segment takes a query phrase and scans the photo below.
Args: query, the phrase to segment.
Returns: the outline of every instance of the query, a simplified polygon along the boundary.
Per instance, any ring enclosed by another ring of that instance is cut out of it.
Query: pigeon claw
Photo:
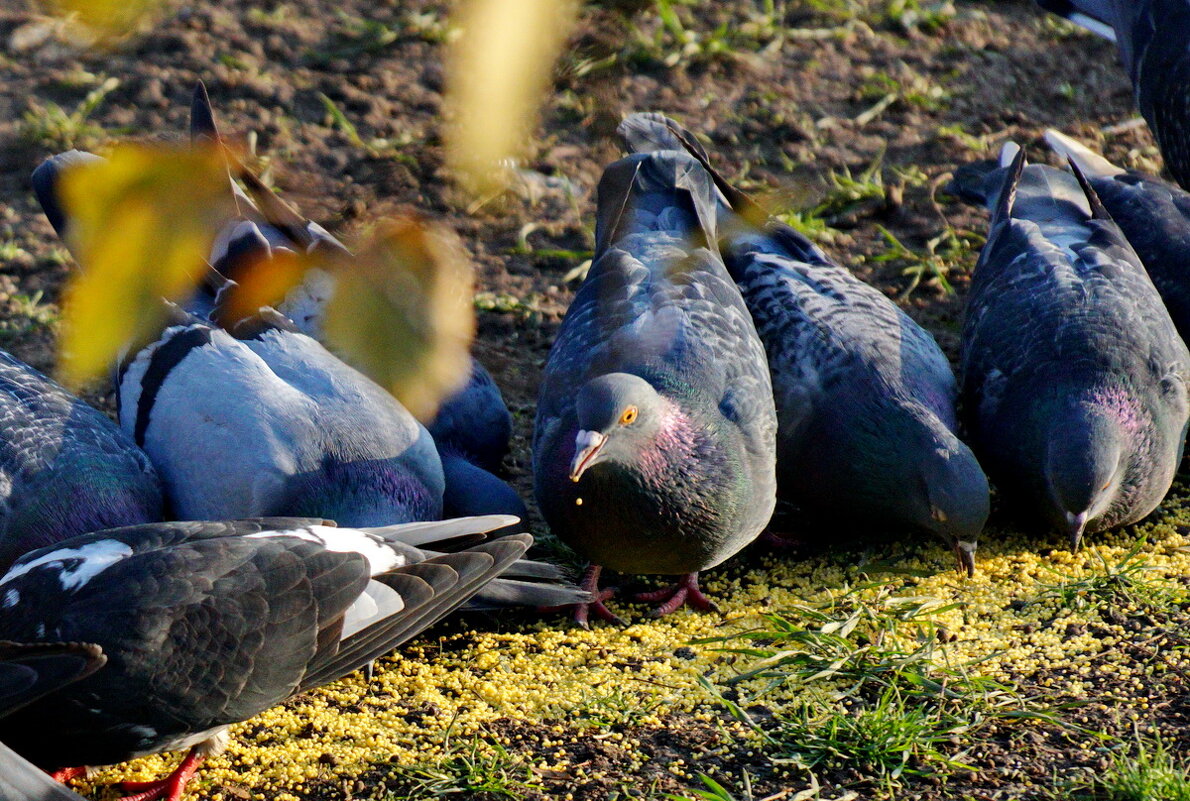
[[[700,590],[698,583],[698,572],[685,575],[673,586],[654,591],[637,594],[633,600],[649,603],[663,602],[651,611],[650,616],[656,618],[668,615],[684,605],[688,605],[698,610],[706,612],[720,613],[719,607]]]
[[[74,779],[85,775],[87,770],[86,767],[69,767],[65,768],[61,768],[51,773],[50,776],[53,780],[64,784]]]
[[[596,618],[622,627],[628,626],[627,622],[611,611],[605,605],[605,601],[610,600],[618,591],[614,588],[606,588],[597,591],[590,603],[575,604],[574,623],[586,630],[590,630],[589,617],[592,611]]]
[[[120,787],[126,791],[133,791],[132,795],[127,796],[121,801],[180,801],[185,791],[185,787],[199,767],[203,759],[193,748],[174,771],[164,779],[148,782],[123,782]]]
[[[590,594],[592,601],[565,606],[539,607],[540,612],[561,611],[565,609],[573,609],[573,619],[576,624],[586,630],[590,630],[589,619],[592,611],[596,618],[620,626],[627,626],[626,622],[607,608],[604,603],[616,595],[617,588],[606,588],[600,589],[598,585],[601,567],[597,565],[590,565],[579,585],[581,589]]]

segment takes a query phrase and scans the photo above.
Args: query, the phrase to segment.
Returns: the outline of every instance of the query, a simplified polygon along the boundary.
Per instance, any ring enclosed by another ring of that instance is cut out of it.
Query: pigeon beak
[[[575,447],[575,454],[571,464],[570,475],[571,481],[577,483],[583,474],[593,462],[601,450],[607,439],[606,435],[596,431],[580,430],[576,436]]]
[[[954,548],[957,560],[957,569],[960,574],[965,574],[969,578],[973,577],[975,572],[975,552],[978,544],[959,540],[955,542]]]
[[[1076,515],[1068,512],[1066,518],[1068,526],[1067,530],[1070,544],[1071,551],[1077,551],[1081,543],[1083,533],[1089,518],[1089,512],[1085,511]]]

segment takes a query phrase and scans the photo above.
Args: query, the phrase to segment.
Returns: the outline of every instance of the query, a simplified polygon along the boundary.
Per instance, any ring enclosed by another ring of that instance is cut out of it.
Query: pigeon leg
[[[655,591],[642,593],[635,596],[635,600],[649,603],[664,602],[650,613],[652,617],[661,617],[671,613],[683,605],[689,605],[701,611],[719,612],[719,607],[698,588],[698,572],[684,575],[675,585]]]
[[[758,540],[775,551],[789,551],[798,549],[806,544],[805,540],[795,535],[788,535],[769,530],[765,530]]]
[[[187,784],[199,767],[203,759],[196,748],[192,748],[184,759],[174,771],[164,779],[148,782],[125,782],[120,786],[127,791],[134,791],[133,795],[127,796],[121,801],[180,801]]]
[[[625,621],[613,613],[605,606],[605,602],[611,599],[617,592],[616,588],[599,589],[598,583],[601,567],[597,565],[591,565],[587,570],[580,584],[580,588],[590,594],[592,598],[591,602],[562,606],[547,606],[537,608],[541,612],[554,612],[569,609],[573,609],[575,623],[585,629],[589,629],[589,617],[592,610],[597,618],[621,626],[627,626]]]
[[[574,621],[584,629],[589,629],[588,619],[591,612],[599,619],[622,626],[626,625],[625,621],[613,613],[605,606],[605,602],[613,597],[618,592],[616,588],[599,589],[599,578],[601,571],[601,565],[590,565],[580,584],[580,588],[592,594],[592,601],[588,603],[575,604]]]
[[[64,784],[76,778],[86,774],[86,767],[70,767],[68,768],[62,768],[55,771],[50,774],[52,779]]]

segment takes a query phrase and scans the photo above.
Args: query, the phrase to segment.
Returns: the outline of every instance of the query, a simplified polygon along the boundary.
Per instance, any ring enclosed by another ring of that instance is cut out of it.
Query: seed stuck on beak
[[[1087,510],[1076,515],[1068,512],[1066,515],[1066,519],[1068,526],[1067,530],[1070,544],[1070,548],[1072,552],[1078,550],[1081,542],[1082,536],[1089,519],[1089,515]]]
[[[957,569],[960,574],[965,574],[969,578],[973,577],[975,572],[975,552],[978,544],[959,540],[955,542],[954,548],[957,560]]]
[[[577,483],[582,475],[591,464],[601,450],[607,439],[606,435],[596,431],[579,430],[576,436],[575,445],[575,454],[571,464],[570,475],[571,481]]]

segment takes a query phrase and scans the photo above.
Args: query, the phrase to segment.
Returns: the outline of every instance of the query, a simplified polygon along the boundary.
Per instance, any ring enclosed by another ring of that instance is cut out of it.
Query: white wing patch
[[[370,581],[361,595],[346,611],[340,641],[345,640],[375,622],[402,611],[405,607],[403,599],[397,591],[386,585],[376,581]]]
[[[388,546],[380,538],[357,529],[322,526],[311,526],[303,529],[268,531],[247,535],[247,538],[293,537],[320,544],[329,551],[343,553],[356,553],[368,560],[370,576],[375,576],[407,564],[405,557]]]
[[[75,590],[82,586],[111,566],[133,555],[133,549],[129,545],[117,540],[109,539],[88,543],[77,548],[67,548],[54,550],[27,562],[18,562],[0,581],[1,586],[41,566],[62,566],[69,560],[80,560],[78,564],[68,569],[61,569],[58,575],[63,590]]]

